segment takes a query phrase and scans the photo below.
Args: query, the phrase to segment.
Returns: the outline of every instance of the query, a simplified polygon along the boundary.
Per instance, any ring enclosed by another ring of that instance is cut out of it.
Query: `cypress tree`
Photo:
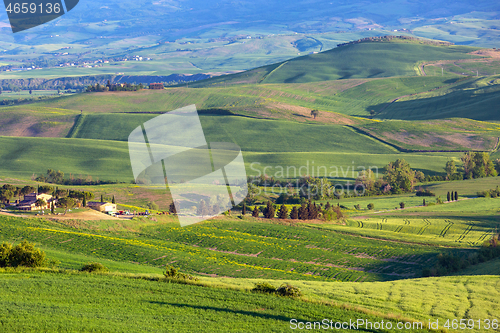
[[[450,199],[450,192],[448,192],[447,195],[447,200],[449,203]]]
[[[308,219],[315,219],[317,214],[315,205],[313,204],[311,200],[309,200],[308,207],[307,206]]]
[[[83,197],[83,204],[82,202],[83,207],[86,207],[87,206],[87,202],[85,194]]]
[[[290,214],[290,219],[298,219],[299,215],[298,211],[296,206],[294,206],[291,211]]]
[[[270,200],[269,202],[268,200],[267,205],[264,211],[264,217],[270,219],[275,217],[275,209]]]
[[[245,215],[246,213],[246,205],[243,201],[242,210],[242,215]]]
[[[282,204],[278,213],[278,217],[281,219],[286,219],[288,216],[288,211],[287,207],[283,204]]]
[[[426,206],[425,197],[423,200],[423,206]]]
[[[197,208],[197,214],[203,216],[207,215],[207,208],[204,200],[201,200]]]
[[[104,202],[103,195],[101,194],[100,202]]]
[[[331,206],[329,202],[327,202],[324,208],[326,210],[328,210]]]
[[[176,214],[176,210],[174,202],[172,202],[169,207],[169,212],[172,214]]]
[[[115,197],[113,194],[112,203],[115,204],[116,202],[115,201]]]
[[[54,201],[52,201],[51,204],[51,209],[50,207],[51,213],[52,214],[56,213],[55,212]]]
[[[302,220],[307,220],[308,218],[308,212],[307,208],[305,204],[302,204],[300,208],[298,210],[298,218]]]
[[[456,202],[458,199],[458,194],[456,190],[455,192],[455,196],[454,194],[455,200]]]
[[[252,216],[255,217],[259,217],[259,210],[257,206],[254,206],[254,208],[252,212]]]

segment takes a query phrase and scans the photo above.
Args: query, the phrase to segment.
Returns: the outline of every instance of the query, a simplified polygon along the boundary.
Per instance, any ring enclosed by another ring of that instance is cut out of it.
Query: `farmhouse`
[[[149,85],[149,89],[164,89],[164,87],[163,83],[152,83]]]
[[[35,210],[50,209],[50,203],[56,200],[49,194],[37,194],[34,192],[30,194],[26,194],[24,197],[24,200],[18,203],[17,206],[18,209],[28,211]],[[47,204],[40,206],[36,206],[36,201],[39,199],[43,199],[46,203]]]
[[[92,209],[96,210],[100,212],[116,212],[117,210],[117,205],[112,203],[106,202],[92,202],[92,201],[87,203],[87,206]]]

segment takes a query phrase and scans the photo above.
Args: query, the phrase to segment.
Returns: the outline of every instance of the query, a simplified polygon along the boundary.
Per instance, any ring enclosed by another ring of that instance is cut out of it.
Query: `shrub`
[[[323,220],[330,221],[337,219],[337,215],[333,208],[332,209],[331,207],[325,210],[324,209],[322,216]]]
[[[272,294],[276,292],[277,290],[274,286],[266,282],[258,282],[260,283],[256,283],[251,291],[255,292],[266,293]]]
[[[435,193],[434,193],[427,189],[420,189],[416,192],[416,196],[435,196]]]
[[[481,192],[477,192],[477,196],[480,197],[489,198],[490,196],[490,192],[488,191],[479,191]]]
[[[360,210],[361,208],[360,209],[360,204],[356,204],[355,206],[354,204],[354,207],[356,210]]]
[[[148,208],[150,210],[158,210],[159,208],[159,207],[155,202],[151,201],[147,203],[146,208]]]
[[[2,243],[0,246],[0,267],[6,267],[10,266],[9,264],[10,260],[10,256],[12,249],[12,245],[8,243]]]
[[[404,209],[405,207],[405,203],[404,202],[400,202],[399,204],[401,209]]]
[[[88,273],[95,272],[107,272],[108,270],[108,268],[104,266],[104,265],[100,263],[95,262],[93,263],[89,263],[83,266],[81,269],[82,272],[90,272]]]
[[[369,203],[367,206],[367,207],[369,210],[373,210],[374,208],[374,204],[373,203]]]
[[[165,278],[169,280],[181,280],[188,281],[186,280],[194,281],[198,281],[198,278],[192,275],[180,272],[178,269],[172,266],[166,266],[166,270],[164,273]]]
[[[302,294],[301,290],[297,287],[293,286],[289,284],[283,284],[278,288],[276,289],[276,293],[281,296],[290,297],[298,297],[302,296]]]
[[[33,244],[25,240],[17,245],[13,247],[8,243],[4,243],[0,245],[0,267],[16,267],[20,266],[31,267],[41,267],[47,264],[46,257],[44,252],[39,249],[36,249]]]
[[[436,200],[436,204],[442,204],[443,202],[441,198],[439,197],[437,197]]]

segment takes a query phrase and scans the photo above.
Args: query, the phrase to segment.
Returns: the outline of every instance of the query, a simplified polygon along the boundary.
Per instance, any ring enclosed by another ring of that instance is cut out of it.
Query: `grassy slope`
[[[462,276],[413,279],[384,282],[366,282],[361,284],[348,282],[340,283],[313,281],[293,281],[292,283],[302,289],[307,297],[314,299],[329,300],[339,304],[347,304],[353,307],[359,306],[371,310],[402,315],[424,321],[440,319],[441,325],[448,319],[461,318],[487,318],[494,319],[494,313],[499,311],[500,307],[496,299],[500,293],[498,288],[500,283],[498,276],[500,272],[497,267],[496,271],[490,271],[491,276]],[[215,280],[227,285],[240,287],[251,288],[255,280],[216,278]],[[481,265],[491,267],[494,262],[489,262]],[[279,281],[269,281],[276,285]]]
[[[313,321],[328,318],[339,321],[360,316],[357,312],[325,305],[307,303],[279,297],[222,289],[206,288],[194,286],[89,274],[5,273],[0,275],[3,287],[0,292],[0,306],[5,309],[4,314],[0,316],[2,329],[11,332],[42,331],[114,332],[149,331],[176,332],[281,332],[289,329],[292,317],[302,321]],[[381,317],[362,315],[373,321],[381,321]]]
[[[249,218],[242,221],[231,219],[211,221],[183,228],[173,223],[153,225],[136,220],[130,221],[123,231],[98,230],[95,226],[103,222],[80,223],[72,220],[55,222],[5,217],[0,217],[1,230],[0,241],[17,242],[22,238],[34,242],[60,260],[62,267],[75,269],[87,262],[105,259],[117,262],[116,269],[128,271],[127,263],[148,267],[148,271],[172,263],[186,271],[207,275],[253,278],[329,281],[381,281],[420,276],[421,269],[430,262],[434,262],[437,253],[459,251],[430,246],[409,245],[376,240],[369,240],[354,236],[340,234],[326,230],[316,230],[303,225],[292,229],[285,225],[271,224]],[[63,253],[78,255],[69,260]]]
[[[461,59],[471,57],[466,54],[477,49],[473,48],[460,46],[438,46],[422,45],[417,43],[389,42],[377,42],[375,43],[362,43],[340,47],[321,53],[296,58],[276,64],[259,68],[249,71],[232,75],[224,78],[216,78],[194,84],[193,87],[203,87],[213,85],[224,81],[229,84],[241,82],[286,83],[308,82],[356,78],[366,78],[417,75],[416,62],[427,61]]]
[[[402,149],[417,150],[460,151],[475,150],[495,150],[500,134],[500,127],[495,123],[482,122],[469,119],[457,118],[440,120],[431,121],[389,121],[369,123],[361,125],[356,127],[374,136],[392,144]]]
[[[268,120],[234,116],[201,116],[200,119],[206,138],[208,142],[233,142],[239,145],[243,151],[250,152],[334,152],[385,153],[391,153],[395,151],[387,146],[372,140],[367,140],[364,136],[353,132],[348,128],[336,125],[313,124],[304,124],[279,120]],[[156,115],[133,114],[94,114],[86,115],[78,130],[74,133],[73,137],[78,138],[127,141],[129,135],[135,128]]]
[[[34,174],[44,174],[48,168],[57,169],[74,176],[87,175],[104,180],[117,180],[129,183],[133,177],[131,170],[127,143],[122,141],[97,140],[89,139],[33,138],[0,137],[2,148],[0,152],[0,171],[3,177],[9,177],[25,179],[29,178]],[[301,148],[302,152],[275,152],[279,149],[272,142],[266,141],[265,137],[260,139],[261,145],[253,145],[259,149],[272,152],[243,152],[248,175],[256,175],[265,172],[270,176],[282,178],[310,174],[310,175],[352,179],[357,177],[357,172],[370,167],[381,172],[386,164],[399,158],[405,158],[414,168],[430,174],[441,173],[443,167],[448,159],[453,158],[458,159],[461,153],[415,153],[401,154],[390,150],[383,145],[367,144],[358,139],[350,143],[351,137],[341,139],[352,147],[351,153],[344,148],[337,148],[342,152],[309,152],[307,147],[316,146],[314,142],[309,145],[304,142],[296,146]],[[375,149],[382,153],[374,154],[366,152],[366,146]],[[332,147],[339,147],[340,144],[333,142]],[[329,145],[323,143],[324,148]],[[334,150],[328,146],[327,150]],[[290,143],[291,148],[295,146]]]
[[[498,113],[496,108],[500,100],[500,88],[498,76],[491,76],[487,77],[483,77],[469,81],[449,89],[444,89],[441,91],[436,91],[401,99],[389,106],[377,116],[383,119],[399,119],[412,120],[435,119],[453,117],[459,117],[470,118],[478,120],[500,120]]]
[[[32,138],[0,137],[2,149],[0,151],[0,169],[3,177],[9,176],[14,177],[29,178],[33,173],[44,174],[48,168],[58,169],[69,174],[78,175],[97,177],[102,180],[116,180],[129,182],[133,177],[131,170],[127,143],[99,140],[82,140],[55,138]]]

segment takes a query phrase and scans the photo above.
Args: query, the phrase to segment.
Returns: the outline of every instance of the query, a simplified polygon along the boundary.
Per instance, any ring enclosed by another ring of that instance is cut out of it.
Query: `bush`
[[[373,203],[369,203],[367,206],[367,207],[369,210],[373,210],[374,208],[374,204]]]
[[[172,266],[166,266],[166,270],[164,273],[165,278],[169,280],[181,280],[188,281],[186,280],[194,281],[198,281],[198,278],[192,275],[180,272],[178,269]]]
[[[255,292],[266,293],[272,294],[276,292],[277,290],[274,286],[266,282],[258,282],[260,283],[255,283],[254,287],[251,291]]]
[[[83,266],[80,270],[83,272],[107,272],[108,270],[108,268],[104,266],[104,265],[100,263],[95,262],[93,263],[89,263]]]
[[[159,207],[155,202],[151,201],[147,203],[146,208],[148,208],[150,210],[158,210],[159,208]]]
[[[356,210],[360,210],[361,208],[360,209],[360,204],[356,204],[355,206],[354,204],[354,207]]]
[[[276,289],[276,293],[281,296],[290,297],[298,297],[302,296],[302,294],[301,290],[297,287],[293,286],[289,284],[283,284],[278,288]]]
[[[427,189],[421,189],[416,192],[416,196],[435,196],[435,193],[434,193]]]
[[[404,202],[400,202],[399,204],[401,209],[404,209],[405,207],[405,203]]]
[[[477,192],[477,196],[480,197],[489,198],[490,196],[490,192],[488,191],[480,191],[482,192]]]
[[[323,211],[322,215],[322,219],[326,221],[330,221],[335,220],[337,219],[337,215],[335,211],[331,207]]]
[[[46,257],[44,252],[34,247],[34,244],[28,242],[25,240],[17,245],[13,247],[8,243],[4,243],[0,245],[0,267],[16,267],[20,266],[31,267],[41,267],[47,265]]]

